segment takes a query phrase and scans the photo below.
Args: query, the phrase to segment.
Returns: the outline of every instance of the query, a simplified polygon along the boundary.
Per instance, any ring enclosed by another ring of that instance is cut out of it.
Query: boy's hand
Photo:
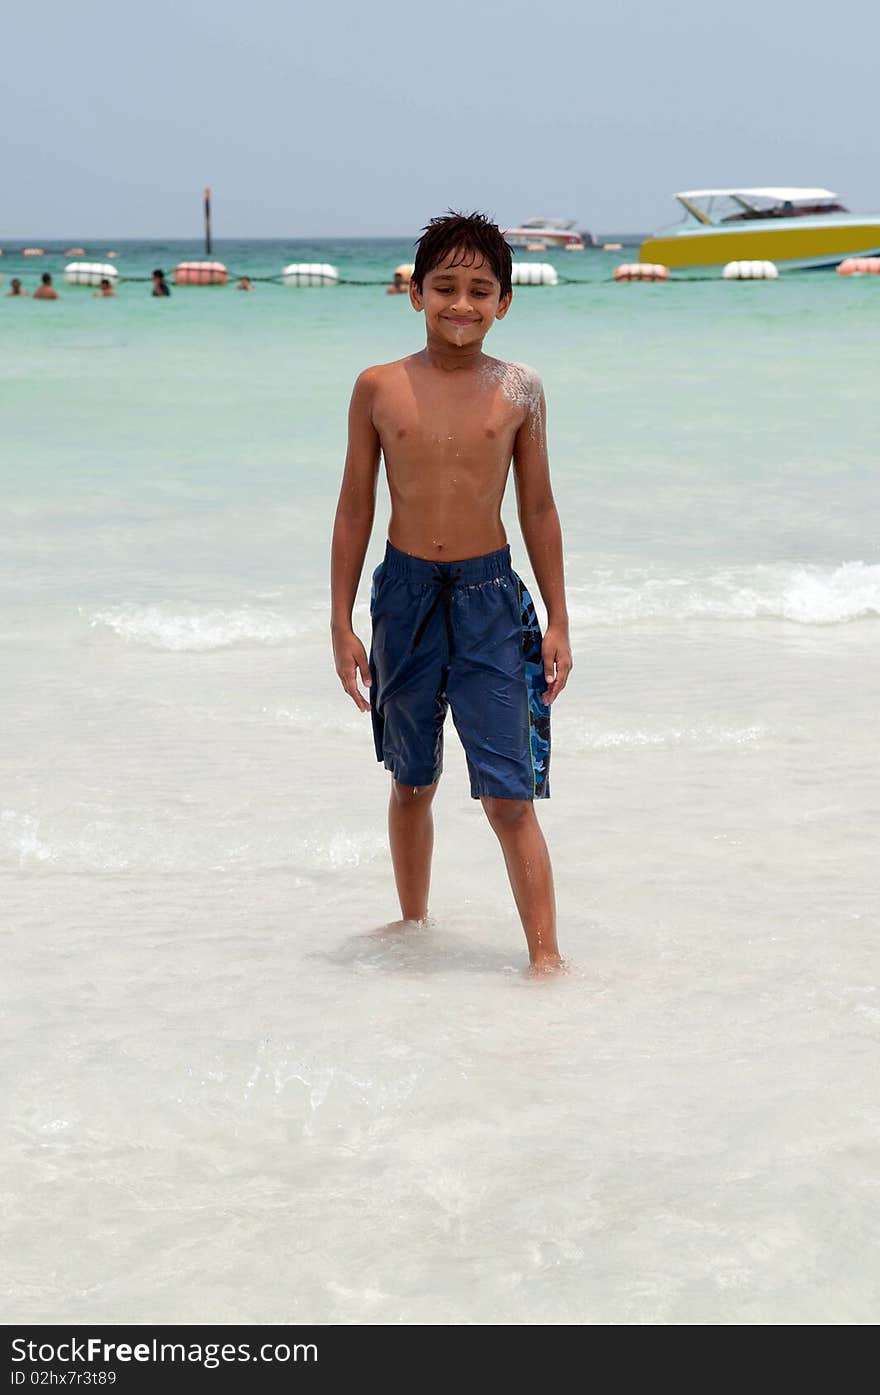
[[[361,680],[365,688],[369,688],[373,680],[366,650],[353,630],[344,630],[339,633],[333,630],[333,658],[336,664],[336,670],[344,688],[353,702],[360,708],[361,712],[369,712],[370,704],[364,698],[357,684],[357,677],[360,670]]]
[[[573,664],[567,627],[548,625],[542,644],[542,656],[545,678],[547,686],[542,695],[542,701],[549,706],[564,688]]]

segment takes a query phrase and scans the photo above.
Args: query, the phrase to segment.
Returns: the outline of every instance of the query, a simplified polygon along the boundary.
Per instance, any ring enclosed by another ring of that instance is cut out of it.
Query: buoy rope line
[[[282,274],[262,276],[254,274],[228,271],[228,283],[214,283],[218,285],[231,283],[237,280],[246,279],[253,283],[275,284],[281,286],[285,285]],[[374,280],[362,280],[346,278],[340,278],[333,284],[341,286],[368,287],[387,287],[390,283],[388,279]],[[152,282],[152,276],[120,276],[115,279],[117,284],[129,283],[134,284]],[[593,285],[598,283],[590,280],[577,281],[565,279],[565,284]],[[530,288],[529,284],[516,286],[517,290]],[[194,282],[190,285],[209,285],[209,282]],[[298,288],[313,288],[306,285]]]
[[[228,281],[247,279],[252,282],[270,282],[283,284],[281,276],[260,276],[253,274],[228,272]],[[152,276],[121,276],[117,276],[117,284],[129,283],[133,284],[142,283],[147,284],[154,280]],[[190,285],[209,285],[211,282],[194,282]],[[226,284],[221,282],[213,284]],[[384,282],[375,284],[387,284]]]
[[[246,279],[253,283],[271,284],[285,287],[283,274],[262,275],[227,271],[228,283],[238,280]],[[597,279],[573,278],[559,274],[558,284],[565,285],[594,286],[604,284],[616,284],[613,277]],[[335,284],[341,286],[366,287],[385,287],[391,283],[386,279],[364,280],[340,277]],[[682,283],[694,283],[721,280],[721,276],[683,276],[674,274],[669,277],[669,282]],[[127,276],[117,275],[116,284],[148,284],[153,280],[152,276]],[[806,273],[814,268],[800,267],[786,270],[786,278],[795,272]],[[517,291],[530,288],[533,284],[540,287],[540,283],[521,283],[516,286]],[[756,277],[747,279],[761,280],[766,278]],[[212,283],[189,283],[195,285]]]

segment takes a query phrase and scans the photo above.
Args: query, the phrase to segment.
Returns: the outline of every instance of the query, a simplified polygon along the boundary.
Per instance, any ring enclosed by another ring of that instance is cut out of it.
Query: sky
[[[744,0],[727,10],[714,3],[607,3],[446,0],[435,8],[384,0],[305,7],[295,1],[159,0],[149,6],[42,0],[39,7],[9,6],[3,21],[4,73],[0,102],[4,149],[0,239],[198,237],[204,185],[213,187],[214,237],[414,236],[429,217],[450,207],[489,212],[505,227],[537,215],[569,217],[591,232],[648,231],[676,221],[675,190],[731,184],[824,186],[855,211],[880,211],[880,163],[876,160],[877,10],[860,0],[837,13],[791,0]]]

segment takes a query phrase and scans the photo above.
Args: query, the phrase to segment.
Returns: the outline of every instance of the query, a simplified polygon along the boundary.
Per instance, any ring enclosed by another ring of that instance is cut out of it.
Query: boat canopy
[[[760,188],[710,189],[680,192],[676,196],[688,214],[698,222],[705,226],[764,219],[776,219],[821,216],[848,211],[837,200],[837,195],[828,190],[819,188],[761,187]]]
[[[537,217],[524,220],[519,226],[526,229],[533,229],[544,228],[556,231],[566,231],[574,228],[576,221],[559,218],[547,218]]]
[[[682,192],[675,195],[680,199],[691,199],[715,197],[758,197],[783,202],[818,202],[828,200],[835,200],[838,196],[834,193],[825,189],[809,188],[786,188],[778,187],[738,188],[708,189]]]

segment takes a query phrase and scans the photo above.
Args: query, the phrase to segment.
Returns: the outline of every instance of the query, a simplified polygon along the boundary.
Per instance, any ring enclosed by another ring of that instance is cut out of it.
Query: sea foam
[[[206,651],[237,646],[281,645],[300,635],[308,627],[271,610],[248,607],[232,609],[207,609],[124,603],[89,615],[91,627],[107,627],[126,641],[168,651]]]
[[[352,831],[339,825],[329,834],[322,836],[311,836],[304,841],[303,847],[307,855],[307,861],[311,866],[329,868],[353,867],[371,861],[385,852],[387,848],[387,839],[384,834],[372,830]]]
[[[691,746],[701,748],[710,748],[720,746],[751,746],[757,744],[766,734],[766,727],[756,724],[740,727],[726,727],[709,724],[683,727],[672,726],[654,730],[639,728],[599,731],[582,731],[569,738],[569,748],[575,751],[592,751]]]
[[[572,621],[588,625],[618,625],[652,620],[683,621],[694,619],[727,620],[779,619],[803,625],[830,625],[880,617],[880,565],[851,560],[836,566],[773,564],[724,568],[704,575],[665,576],[634,567],[618,575],[608,569],[594,571],[592,581],[569,588],[569,610]]]

